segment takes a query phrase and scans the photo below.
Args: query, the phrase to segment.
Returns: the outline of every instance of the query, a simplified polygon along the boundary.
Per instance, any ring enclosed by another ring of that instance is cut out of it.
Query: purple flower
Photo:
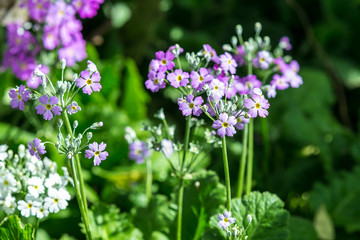
[[[92,159],[90,158],[94,157],[94,166],[96,166],[98,165],[109,156],[107,151],[104,151],[106,147],[106,144],[102,142],[99,144],[96,142],[91,143],[93,144],[89,144],[89,149],[87,150],[85,150],[85,157],[89,159]]]
[[[235,60],[230,53],[226,52],[224,53],[226,54],[220,55],[221,67],[222,69],[226,71],[230,71],[231,74],[235,74],[236,72],[236,67],[238,66]]]
[[[186,86],[189,82],[189,74],[186,72],[184,72],[180,69],[176,69],[175,71],[169,74],[168,73],[167,79],[174,88],[177,88],[181,86]]]
[[[276,57],[273,61],[278,67],[278,68],[282,73],[284,69],[288,67],[288,65],[284,62],[283,58],[279,57],[277,59]]]
[[[175,48],[176,50],[176,46],[174,45],[172,46],[170,46],[167,51],[168,52],[170,52],[174,54],[173,51]],[[178,52],[179,50],[178,55],[179,55],[184,52],[184,49],[179,46]],[[176,57],[175,54],[174,57]]]
[[[28,90],[26,90],[24,85],[19,85],[21,86],[17,89],[11,89],[9,93],[10,98],[12,98],[11,102],[10,103],[11,107],[15,109],[15,108],[19,108],[19,110],[23,111],[24,109],[24,103],[29,99],[31,92]]]
[[[276,73],[273,77],[273,79],[270,83],[271,85],[275,85],[278,90],[283,90],[288,88],[289,86],[289,85],[285,77],[281,76],[277,74]]]
[[[253,63],[254,67],[256,68],[267,69],[271,63],[272,63],[273,59],[268,51],[259,51],[257,54],[256,58],[254,58]]]
[[[35,138],[31,144],[31,141],[28,142],[28,149],[31,155],[31,156],[35,156],[37,159],[41,160],[39,153],[40,154],[42,155],[46,153],[45,147],[43,143],[41,143],[41,140],[37,138]]]
[[[49,72],[49,68],[47,66],[43,65],[38,65],[35,69],[32,74],[33,75],[29,77],[26,82],[27,86],[30,88],[36,89],[37,88],[42,84],[42,80],[41,77],[35,74],[35,71],[40,71],[44,74],[48,74]]]
[[[240,81],[244,84],[246,88],[242,90],[246,90],[244,91],[240,91],[240,94],[251,94],[254,88],[261,88],[262,84],[261,81],[256,78],[256,75],[247,75],[247,76],[240,79]]]
[[[236,129],[241,130],[243,129],[245,124],[249,123],[250,119],[246,117],[247,114],[243,111],[239,111],[241,112],[236,115],[235,115],[237,122],[235,126]]]
[[[40,97],[39,100],[41,104],[34,108],[37,110],[37,114],[43,115],[43,118],[46,120],[50,120],[53,118],[53,114],[57,115],[61,115],[61,112],[62,110],[60,106],[53,106],[57,104],[58,104],[59,101],[57,97],[55,96],[51,96],[50,98],[46,95],[44,95]]]
[[[232,137],[236,132],[234,127],[237,123],[236,117],[232,116],[229,117],[227,113],[221,113],[219,116],[219,120],[214,121],[213,125],[211,126],[215,129],[217,129],[217,133],[221,138],[225,136],[226,135],[230,137]]]
[[[129,157],[131,160],[135,160],[137,164],[143,163],[145,158],[150,156],[150,152],[145,142],[141,141],[133,141],[129,146]]]
[[[276,90],[276,86],[274,85],[267,85],[266,87],[267,93],[267,97],[270,98],[275,98],[277,93]]]
[[[173,149],[173,145],[172,141],[171,141],[167,139],[163,139],[161,142],[161,149],[166,157],[168,158],[172,155],[174,151]]]
[[[16,77],[24,81],[28,79],[29,78],[36,67],[36,62],[35,58],[28,56],[18,56],[16,60],[13,62],[12,69]]]
[[[172,70],[176,64],[173,62],[174,56],[171,52],[168,52],[164,53],[163,51],[159,51],[155,53],[156,59],[159,60],[160,64],[159,67],[159,71],[160,71],[164,72],[168,70]]]
[[[288,83],[289,81],[290,86],[293,88],[298,88],[301,84],[302,86],[303,82],[302,77],[298,75],[296,71],[294,71],[290,68],[286,68],[288,69],[284,70],[284,78],[285,78]]]
[[[229,212],[225,210],[224,215],[223,214],[219,214],[218,216],[219,222],[218,221],[218,226],[224,229],[225,231],[230,225],[231,224],[235,223],[235,218],[232,218],[231,216],[231,212]]]
[[[152,71],[157,72],[159,70],[160,66],[160,61],[155,59],[151,60],[151,61],[149,65],[149,72]]]
[[[67,5],[65,1],[64,1],[59,0],[52,4],[51,4],[48,10],[48,13],[46,17],[46,24],[50,26],[57,26],[61,25],[64,20],[75,15],[75,10],[73,6],[71,5]]]
[[[87,63],[87,68],[91,73],[98,72],[98,70],[96,66],[92,61],[88,60]]]
[[[268,100],[263,97],[263,96],[255,94],[253,94],[251,99],[245,99],[244,106],[245,108],[249,109],[248,114],[253,118],[257,117],[257,115],[264,118],[268,115],[268,111],[265,109],[268,109],[270,105],[268,102]]]
[[[103,3],[104,0],[76,0],[72,2],[76,9],[82,19],[87,18],[91,18],[95,16],[96,15],[99,8],[99,5]]]
[[[52,50],[56,48],[59,44],[59,32],[58,27],[46,26],[44,28],[43,38],[43,42],[44,48],[48,50]]]
[[[80,78],[77,79],[77,86],[81,88],[83,88],[83,93],[90,95],[93,91],[95,91],[99,92],[102,87],[99,82],[101,78],[99,72],[96,72],[92,74],[89,71],[85,70],[80,73]]]
[[[238,67],[242,67],[240,66],[244,65],[245,61],[245,52],[242,46],[240,44],[237,49],[237,51],[234,56],[233,56],[235,60],[238,65]]]
[[[195,115],[196,116],[201,116],[199,115],[203,112],[202,111],[200,107],[203,102],[204,102],[200,95],[194,99],[194,96],[190,94],[186,98],[186,100],[179,98],[178,101],[179,108],[184,116],[188,116],[191,114]]]
[[[156,92],[160,90],[158,89],[162,89],[166,87],[165,77],[165,73],[163,72],[158,72],[150,71],[148,75],[148,77],[149,79],[145,81],[145,85],[147,89],[151,90],[152,92]]]
[[[81,33],[80,33],[78,34],[77,34],[75,39],[68,45],[63,47],[64,48],[59,49],[58,53],[59,59],[65,58],[63,59],[65,59],[68,66],[73,66],[76,62],[81,61],[87,57],[86,50],[85,48],[86,44],[85,40],[82,37]]]
[[[209,85],[212,95],[216,101],[222,98],[225,94],[225,89],[226,91],[225,84],[217,79],[213,79],[211,83]]]
[[[76,101],[74,101],[69,105],[67,107],[68,113],[71,115],[79,111],[81,111],[81,108]]]
[[[29,0],[28,3],[28,9],[30,17],[35,20],[41,23],[44,21],[47,14],[48,10],[50,6],[50,0]]]
[[[283,49],[287,50],[288,51],[292,49],[292,44],[291,46],[290,41],[288,37],[286,36],[285,36],[281,38],[279,44],[279,46]]]
[[[215,50],[208,44],[204,44],[203,46],[203,50],[201,54],[203,56],[210,55],[210,57],[211,61],[215,62],[217,65],[218,63],[219,65],[220,61]]]
[[[200,68],[198,73],[197,71],[192,71],[190,75],[191,80],[191,84],[194,89],[201,90],[202,88],[205,84],[213,79],[213,76],[209,74],[208,70],[205,68]]]

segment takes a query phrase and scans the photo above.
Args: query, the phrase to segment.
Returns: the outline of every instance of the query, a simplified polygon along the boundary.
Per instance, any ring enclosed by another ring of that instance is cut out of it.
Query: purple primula
[[[268,51],[259,51],[257,54],[256,58],[254,58],[253,63],[253,64],[255,68],[268,69],[270,64],[273,62],[273,59]]]
[[[231,212],[225,210],[224,214],[220,214],[218,215],[219,223],[218,221],[218,226],[224,229],[225,231],[230,225],[231,224],[235,223],[235,218],[231,217]]]
[[[246,88],[245,89],[241,89],[240,94],[252,94],[253,89],[256,88],[261,88],[262,84],[260,80],[257,79],[256,75],[247,75],[247,76],[240,79],[240,81],[244,84]],[[246,91],[243,91],[244,90]]]
[[[20,87],[16,89],[11,89],[9,93],[10,98],[12,98],[11,102],[10,103],[11,107],[15,109],[16,108],[17,108],[22,111],[24,110],[24,103],[29,100],[29,99],[31,92],[28,90],[26,90],[24,85],[20,85]]]
[[[46,26],[44,27],[43,40],[44,48],[50,50],[52,50],[56,48],[59,44],[60,43],[59,38],[59,32],[57,27],[50,26]]]
[[[83,93],[90,95],[94,91],[99,92],[102,87],[99,82],[100,82],[101,77],[99,72],[94,72],[92,75],[89,71],[85,70],[80,73],[80,78],[77,79],[77,86],[81,88],[83,88]]]
[[[194,96],[190,94],[186,98],[186,100],[179,98],[178,101],[179,108],[184,116],[188,116],[191,114],[195,115],[196,116],[200,116],[200,115],[202,112],[201,108],[200,108],[202,103],[204,102],[200,95],[194,99]]]
[[[181,86],[186,86],[189,82],[189,74],[186,72],[184,72],[180,69],[176,69],[175,71],[169,74],[168,73],[167,79],[174,88],[177,88]]]
[[[143,163],[145,158],[150,156],[150,152],[145,142],[136,140],[138,141],[136,141],[132,142],[129,146],[129,157],[131,160],[135,160],[137,164]]]
[[[201,54],[201,55],[206,56],[208,54],[210,55],[211,59],[211,61],[215,62],[216,64],[220,64],[220,61],[215,50],[208,44],[204,44],[203,46],[203,50]]]
[[[267,93],[267,97],[270,98],[275,98],[277,93],[276,90],[276,85],[267,85],[266,87]]]
[[[217,79],[213,79],[209,85],[210,90],[212,95],[215,100],[219,100],[225,95],[225,91],[226,89],[225,84]]]
[[[219,120],[214,121],[213,125],[211,126],[215,129],[217,129],[217,133],[220,137],[224,137],[226,135],[230,137],[232,137],[236,132],[234,127],[237,123],[236,117],[232,116],[229,117],[227,113],[221,113],[219,116]]]
[[[43,143],[41,143],[41,140],[37,138],[36,138],[32,141],[34,142],[29,141],[27,146],[31,156],[35,156],[37,159],[41,160],[39,153],[40,154],[42,155],[46,153],[45,147]]]
[[[99,144],[96,142],[91,143],[93,144],[89,144],[89,149],[87,150],[85,150],[85,157],[89,159],[92,159],[90,158],[94,157],[94,166],[96,166],[98,165],[104,160],[108,157],[108,153],[106,150],[105,152],[106,144],[102,142]]]
[[[240,44],[237,49],[237,51],[234,56],[233,56],[235,60],[238,65],[238,67],[240,67],[245,64],[245,52],[242,46]]]
[[[290,41],[288,37],[286,36],[285,36],[281,38],[279,44],[279,46],[283,49],[287,50],[288,51],[292,49],[292,44],[291,46]]]
[[[196,71],[192,71],[190,75],[191,81],[191,85],[194,89],[201,90],[202,90],[202,88],[206,83],[211,81],[213,78],[213,77],[206,68],[200,68],[198,72]]]
[[[51,96],[50,98],[45,94],[39,98],[39,102],[42,103],[34,108],[37,110],[37,114],[43,115],[43,118],[46,120],[50,120],[53,118],[53,114],[56,115],[61,115],[61,112],[62,110],[60,106],[54,106],[58,104],[59,100],[56,96]]]
[[[145,85],[147,89],[151,90],[152,92],[156,92],[160,90],[158,89],[162,89],[166,87],[165,77],[165,73],[163,72],[158,72],[150,71],[148,75],[148,77],[149,79],[145,81]]]
[[[246,116],[249,115],[243,111],[239,111],[241,112],[235,115],[237,122],[235,126],[236,129],[241,130],[243,129],[245,124],[249,123],[250,119]]]
[[[104,2],[104,0],[74,0],[72,3],[75,7],[79,15],[82,19],[87,18],[91,18],[95,16],[100,6],[98,6]]]
[[[58,53],[59,59],[65,58],[64,59],[66,60],[67,66],[73,66],[76,62],[81,61],[87,57],[86,51],[85,46],[86,48],[86,43],[84,39],[83,40],[81,34],[78,34],[70,44],[59,49]]]
[[[157,72],[159,70],[160,66],[160,61],[155,59],[151,60],[151,61],[149,65],[149,72],[152,71]]]
[[[166,52],[166,53],[162,51],[159,51],[155,53],[156,58],[159,62],[159,71],[166,72],[167,70],[171,70],[175,67],[175,63],[173,62],[174,56],[171,52]]]
[[[225,53],[225,54],[219,56],[221,63],[221,68],[226,71],[230,71],[231,74],[235,74],[236,72],[236,68],[238,65],[235,60],[230,53],[226,52]]]
[[[81,108],[76,101],[74,101],[69,105],[67,107],[68,113],[71,115],[78,112],[79,111],[81,111]]]
[[[263,95],[253,94],[251,99],[245,99],[244,106],[245,108],[249,109],[248,114],[253,118],[257,117],[259,114],[259,116],[264,118],[268,115],[268,111],[265,109],[268,109],[270,105],[268,102],[269,101],[262,96]]]
[[[29,0],[28,2],[29,16],[33,19],[41,23],[44,21],[47,14],[48,9],[50,6],[50,0]]]
[[[277,74],[276,73],[273,77],[273,79],[270,83],[271,85],[275,85],[276,87],[276,89],[281,90],[287,89],[289,86],[288,82],[284,76],[281,76]]]

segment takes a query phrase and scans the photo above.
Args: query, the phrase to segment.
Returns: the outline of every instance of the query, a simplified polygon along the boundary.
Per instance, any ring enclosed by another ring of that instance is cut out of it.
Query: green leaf
[[[121,106],[125,109],[129,116],[133,120],[138,120],[146,118],[147,108],[146,103],[150,100],[149,96],[144,88],[144,82],[134,61],[130,58],[125,61],[125,65],[124,84],[125,82],[124,98]]]
[[[312,222],[306,219],[296,216],[291,216],[289,220],[289,224],[290,236],[291,234],[290,240],[305,240],[303,239],[310,240],[318,240],[317,235],[315,231],[314,226]]]
[[[242,226],[246,229],[248,226],[247,232],[248,240],[287,240],[290,236],[289,231],[287,227],[288,223],[289,214],[284,208],[284,203],[274,194],[267,192],[263,193],[257,192],[253,192],[241,199],[232,199],[232,204],[231,209],[232,217],[235,217],[237,226]],[[210,221],[210,227],[204,235],[202,239],[225,239],[225,231],[217,226],[218,220],[217,215],[213,215]],[[247,217],[250,213],[252,217],[252,222],[249,224]]]
[[[152,198],[147,207],[142,207],[134,209],[134,225],[142,231],[144,235],[144,239],[148,240],[152,236],[153,232],[160,232],[164,234],[169,234],[170,230],[170,225],[174,220],[176,216],[176,206],[168,200],[166,196],[160,195],[156,195],[152,197]]]
[[[0,226],[0,234],[1,240],[20,240],[18,239],[25,240],[32,240],[32,227],[29,223],[24,226],[18,216],[14,215],[6,217],[1,223]]]

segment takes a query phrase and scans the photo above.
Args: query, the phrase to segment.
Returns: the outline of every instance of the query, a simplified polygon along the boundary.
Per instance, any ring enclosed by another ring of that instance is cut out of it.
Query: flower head
[[[246,108],[250,110],[248,112],[252,118],[254,118],[258,116],[265,118],[268,114],[268,111],[265,109],[268,109],[270,105],[268,102],[268,100],[264,98],[264,96],[256,94],[253,94],[251,99],[245,99],[244,106]]]
[[[89,149],[87,150],[85,150],[85,157],[89,159],[92,159],[90,158],[94,157],[94,165],[96,166],[98,165],[104,160],[108,157],[108,153],[106,150],[105,152],[106,144],[102,142],[99,144],[96,142],[91,143],[93,144],[89,144]]]
[[[177,88],[181,86],[186,86],[189,82],[189,74],[186,72],[184,72],[180,69],[176,69],[175,71],[169,74],[168,73],[167,79],[174,88]]]
[[[230,225],[231,224],[235,223],[235,218],[232,218],[231,216],[231,212],[229,212],[225,210],[224,214],[220,214],[218,215],[219,223],[218,221],[218,226],[224,229],[225,231]]]
[[[268,69],[269,65],[273,62],[273,58],[271,57],[269,52],[267,51],[259,51],[257,54],[256,58],[254,58],[253,63],[255,68]]]
[[[35,138],[31,144],[31,141],[28,142],[28,149],[31,155],[31,156],[35,156],[36,158],[40,160],[41,159],[39,154],[41,154],[42,155],[46,153],[45,147],[43,143],[41,143],[41,140],[37,138]]]
[[[78,112],[79,111],[81,111],[81,108],[76,101],[74,101],[69,105],[67,107],[68,113],[71,115]]]
[[[138,141],[136,141],[132,142],[129,146],[129,157],[131,160],[135,160],[137,164],[143,163],[145,158],[150,156],[150,152],[145,142],[136,140]]]
[[[149,79],[145,81],[145,85],[147,89],[151,90],[152,92],[156,92],[160,90],[158,89],[162,89],[166,87],[165,77],[165,73],[164,72],[160,72],[150,71],[148,75],[148,77]]]
[[[226,52],[225,53],[225,54],[219,56],[221,63],[221,68],[226,71],[230,71],[231,74],[235,74],[236,72],[236,68],[238,65],[237,63],[230,53]]]
[[[90,95],[93,91],[95,91],[99,92],[102,87],[99,82],[100,82],[101,77],[98,71],[91,74],[89,71],[85,70],[80,73],[80,78],[77,79],[77,86],[81,88],[83,88],[83,93]]]
[[[58,104],[59,100],[56,96],[51,96],[50,98],[45,94],[39,98],[39,102],[42,103],[34,108],[37,110],[37,114],[43,115],[43,118],[46,120],[50,120],[53,118],[53,114],[57,115],[61,115],[61,112],[62,110],[60,106],[54,106]]]
[[[208,82],[210,82],[213,78],[213,77],[206,68],[200,68],[198,72],[196,71],[192,71],[190,75],[191,81],[191,85],[194,89],[201,90],[204,85]]]
[[[190,94],[186,98],[186,100],[185,100],[181,98],[178,99],[179,108],[184,116],[188,116],[191,114],[195,115],[196,116],[201,116],[199,115],[203,112],[202,111],[200,107],[203,102],[204,102],[201,96],[199,96],[194,99],[194,96]]]
[[[24,200],[20,200],[18,203],[18,208],[21,212],[21,215],[25,217],[34,216],[36,215],[37,209],[38,208],[41,206],[41,202],[36,198],[33,196],[29,194],[27,194],[25,198],[25,202]]]
[[[24,85],[20,85],[20,87],[16,89],[11,89],[9,93],[10,98],[12,98],[11,102],[10,103],[11,107],[15,109],[16,108],[18,108],[22,111],[24,108],[24,103],[29,100],[30,94],[31,92],[28,90],[26,90]]]
[[[224,137],[226,135],[232,137],[236,132],[234,127],[237,123],[236,117],[232,116],[229,117],[227,113],[221,113],[219,116],[219,120],[214,121],[213,125],[211,126],[215,129],[217,129],[217,133],[220,137]]]
[[[54,213],[56,213],[60,211],[60,209],[64,209],[66,208],[70,199],[70,194],[64,189],[60,189],[58,190],[54,188],[50,188],[48,191],[48,197],[45,198],[45,208],[49,209],[49,212]]]
[[[159,51],[155,53],[156,58],[159,62],[159,71],[166,72],[167,70],[171,70],[175,67],[175,63],[173,62],[174,56],[170,51],[167,51],[166,53],[162,51]]]

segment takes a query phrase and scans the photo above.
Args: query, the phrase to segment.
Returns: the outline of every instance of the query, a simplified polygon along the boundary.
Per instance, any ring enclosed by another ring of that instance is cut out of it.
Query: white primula
[[[67,207],[68,203],[69,202],[66,202],[70,200],[70,196],[68,192],[64,189],[57,190],[53,188],[50,188],[48,192],[48,197],[45,198],[45,208],[46,208],[52,213],[57,213],[60,209],[64,209]]]
[[[28,179],[28,190],[30,194],[37,198],[38,198],[40,194],[44,193],[45,188],[44,188],[43,184],[43,180],[39,177],[32,177]]]
[[[46,157],[45,156],[43,160],[45,168],[45,169],[52,173],[55,173],[57,170],[57,164]]]
[[[8,194],[4,201],[2,201],[2,208],[5,212],[5,213],[9,215],[13,213],[14,213],[15,210],[17,205],[16,206],[16,201],[15,197],[14,197],[9,194],[9,196]]]
[[[25,166],[27,171],[31,172],[33,176],[34,175],[37,175],[43,168],[43,162],[38,159],[34,156],[30,156],[28,161],[26,162]]]
[[[23,200],[18,201],[18,210],[20,210],[22,216],[27,217],[31,216],[29,215],[35,216],[37,212],[39,207],[41,207],[42,203],[37,199],[33,196],[29,194],[27,194],[25,198],[25,201]]]
[[[51,173],[47,179],[45,181],[45,187],[49,189],[58,188],[61,186],[62,186],[62,181],[61,176],[57,173]]]
[[[41,219],[48,216],[49,212],[47,208],[43,205],[41,205],[38,209],[37,207],[36,213],[36,217],[40,219]]]
[[[4,161],[8,156],[8,155],[7,151],[8,147],[7,145],[0,145],[0,161]]]
[[[8,172],[4,172],[3,174],[0,174],[0,196],[6,197],[5,196],[12,193],[13,192],[17,192],[17,182],[15,178],[12,174]]]

